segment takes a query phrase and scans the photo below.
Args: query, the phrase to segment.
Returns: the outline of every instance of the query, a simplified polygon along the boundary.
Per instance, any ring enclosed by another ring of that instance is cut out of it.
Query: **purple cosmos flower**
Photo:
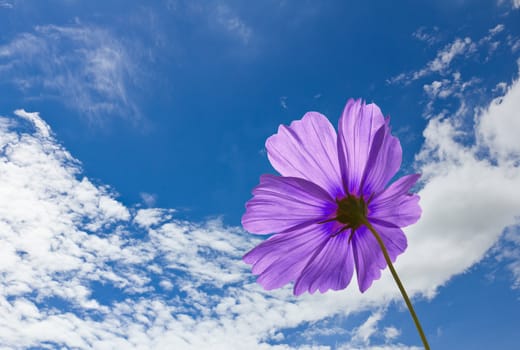
[[[392,261],[407,248],[407,240],[401,228],[414,223],[420,218],[419,196],[409,192],[420,176],[416,174],[402,177],[390,185],[386,185],[399,169],[402,157],[402,150],[398,139],[390,134],[389,120],[384,118],[379,108],[374,104],[365,105],[361,100],[349,100],[339,121],[338,136],[326,117],[316,112],[309,112],[300,120],[292,122],[290,126],[280,126],[278,132],[266,140],[266,147],[271,164],[282,176],[262,175],[258,186],[253,191],[253,198],[247,202],[242,222],[245,229],[254,234],[275,234],[243,256],[244,261],[252,265],[252,273],[259,275],[257,282],[268,290],[280,287],[295,280],[293,294],[324,292],[330,289],[339,290],[347,288],[355,269],[361,293],[369,288],[373,281],[380,278],[381,272],[387,265],[381,250],[374,236],[363,223],[366,219],[381,236]]]

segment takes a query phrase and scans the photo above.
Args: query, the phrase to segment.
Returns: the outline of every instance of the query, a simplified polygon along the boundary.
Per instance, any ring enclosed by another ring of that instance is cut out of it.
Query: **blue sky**
[[[153,2],[52,0],[44,1],[0,0],[0,348],[160,349],[420,349],[420,341],[388,271],[363,295],[354,284],[343,291],[292,297],[292,286],[265,293],[240,257],[260,241],[239,227],[244,205],[262,173],[274,173],[265,154],[264,139],[311,109],[326,114],[334,126],[348,97],[361,98],[378,104],[385,115],[391,115],[393,130],[403,145],[403,165],[399,175],[418,171],[424,175],[418,188],[424,215],[417,224],[405,229],[410,245],[396,263],[434,349],[513,349],[518,345],[520,273],[520,114],[520,4],[519,0],[349,3],[338,1],[157,1]]]

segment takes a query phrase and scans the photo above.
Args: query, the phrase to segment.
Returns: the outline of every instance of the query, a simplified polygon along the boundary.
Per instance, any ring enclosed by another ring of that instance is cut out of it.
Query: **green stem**
[[[430,350],[430,347],[428,343],[425,335],[419,321],[414,309],[408,296],[395,270],[386,248],[380,236],[367,219],[363,219],[363,223],[372,233],[376,239],[381,248],[386,261],[393,277],[403,297],[411,315],[421,338],[425,349]]]

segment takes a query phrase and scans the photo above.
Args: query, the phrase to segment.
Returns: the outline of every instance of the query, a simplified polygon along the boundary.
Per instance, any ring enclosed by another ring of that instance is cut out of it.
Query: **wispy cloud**
[[[458,38],[437,52],[437,54],[435,58],[426,64],[426,66],[419,70],[408,73],[402,73],[388,80],[388,83],[399,83],[404,82],[406,84],[434,73],[446,74],[450,72],[450,65],[455,58],[459,56],[468,56],[475,52],[477,47],[475,43],[468,37],[462,39]]]
[[[426,63],[424,67],[419,70],[401,73],[387,80],[387,83],[392,84],[400,83],[407,84],[425,77],[435,74],[443,76],[453,73],[452,67],[452,63],[461,57],[467,58],[477,53],[478,49],[483,47],[487,47],[487,55],[483,60],[488,60],[498,47],[501,41],[496,40],[496,36],[503,32],[505,27],[503,24],[498,24],[494,27],[489,29],[488,33],[477,41],[473,41],[470,37],[461,38],[457,38],[437,51],[435,58]],[[438,41],[438,36],[428,33],[423,26],[413,33],[413,37],[425,42],[430,46]]]
[[[489,30],[487,35],[481,38],[478,42],[478,47],[487,46],[487,54],[484,60],[487,61],[493,54],[500,45],[501,41],[496,39],[497,35],[504,31],[505,27],[503,24],[498,24]]]
[[[386,340],[390,341],[396,339],[399,335],[400,337],[401,332],[400,330],[392,326],[388,327],[385,327],[383,333],[384,331],[384,336]]]
[[[412,33],[413,37],[418,40],[424,42],[430,46],[434,45],[436,43],[440,40],[438,31],[439,31],[438,27],[433,27],[433,31],[428,31],[426,27],[421,27]]]
[[[444,115],[449,112],[445,105],[447,100],[455,100],[458,104],[458,109],[456,113],[452,113],[452,117],[465,115],[473,112],[466,108],[466,100],[472,95],[479,94],[483,91],[479,86],[480,80],[475,77],[465,80],[462,77],[460,72],[455,72],[450,76],[434,81],[428,84],[423,84],[423,89],[428,99],[423,114],[427,118],[429,118],[440,115]],[[440,106],[436,103],[439,102]]]
[[[520,38],[516,37],[513,36],[509,34],[506,41],[507,45],[510,47],[512,52],[515,53],[519,50],[520,50]]]
[[[138,79],[140,73],[136,63],[124,44],[113,36],[109,31],[96,27],[79,25],[68,27],[48,25],[36,27],[33,32],[19,34],[8,43],[0,47],[0,70],[2,74],[1,82],[12,84],[24,92],[25,97],[37,98],[42,94],[55,99],[73,109],[77,110],[95,122],[101,121],[108,115],[133,120],[139,116],[138,109],[133,101],[130,89]]]
[[[490,29],[489,30],[489,34],[493,36],[503,31],[505,27],[503,24],[497,24],[496,26]]]
[[[15,8],[14,7],[14,6],[12,2],[5,0],[0,0],[0,8],[9,9]]]
[[[205,0],[200,2],[180,1],[171,0],[167,2],[166,7],[171,14],[177,18],[181,18],[190,22],[198,29],[202,28],[201,32],[210,36],[213,41],[215,37],[228,39],[234,46],[238,45],[242,50],[246,47],[250,47],[254,37],[254,29],[249,21],[244,18],[239,6],[230,2],[215,0]]]
[[[462,98],[465,90],[475,84],[479,80],[475,78],[468,81],[461,80],[461,75],[459,72],[455,72],[450,79],[435,80],[432,83],[423,85],[423,88],[425,92],[431,100],[440,99],[445,99],[454,95],[458,97]]]
[[[283,109],[287,110],[288,109],[287,100],[288,98],[286,96],[282,96],[281,98],[280,96],[280,105]]]
[[[250,26],[229,6],[223,3],[218,3],[215,10],[214,17],[216,22],[225,30],[230,34],[236,37],[241,40],[243,44],[247,45],[251,38],[252,34],[252,30]]]
[[[154,207],[156,203],[157,199],[157,195],[145,192],[141,192],[140,195],[140,196],[144,203],[147,207]]]
[[[399,336],[400,331],[394,327],[388,327],[384,329],[381,329],[377,326],[383,317],[383,311],[379,310],[371,314],[364,323],[352,330],[352,336],[350,341],[341,345],[338,349],[341,350],[418,350],[422,348],[414,346],[407,346],[403,344],[394,344],[388,343],[389,341],[394,339]],[[372,338],[376,335],[383,335],[387,343],[385,344],[374,345]]]

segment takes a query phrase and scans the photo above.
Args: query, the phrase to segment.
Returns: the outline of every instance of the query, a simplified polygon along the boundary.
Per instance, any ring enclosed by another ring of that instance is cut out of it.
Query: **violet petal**
[[[338,132],[338,140],[337,145],[338,149],[339,161],[343,183],[350,193],[357,195],[360,188],[361,181],[369,158],[370,148],[373,142],[375,134],[384,123],[384,118],[378,106],[374,104],[365,105],[362,100],[354,100],[350,99],[347,104],[339,121]]]
[[[341,179],[337,150],[337,137],[334,128],[325,116],[316,112],[307,112],[301,120],[293,121],[289,127],[281,125],[278,129],[278,133],[268,138],[266,142],[266,147],[271,164],[282,176],[297,177],[311,181],[323,188],[333,197],[344,195]]]
[[[259,234],[279,233],[320,221],[334,213],[336,206],[334,201],[325,190],[313,183],[302,179],[291,177],[283,177],[272,175],[262,175],[258,186],[252,190],[254,197],[246,203],[246,211],[242,218],[242,225],[248,232]]]
[[[419,196],[415,194],[410,194],[409,191],[419,178],[419,173],[402,177],[396,181],[386,189],[378,195],[374,197],[369,206],[369,220],[374,219],[388,223],[394,226],[404,227],[417,222],[421,215],[422,210],[419,205]]]
[[[359,289],[362,293],[367,290],[375,280],[379,279],[381,275],[381,270],[387,266],[384,256],[380,247],[372,233],[365,227],[365,226],[361,226],[352,238],[354,256],[354,260],[356,268]],[[392,262],[395,261],[396,257],[406,249],[407,245],[406,237],[400,228],[395,226],[388,227],[375,222],[371,222],[373,226],[380,236],[385,245]]]
[[[399,140],[390,133],[389,121],[388,119],[382,127],[376,133],[370,151],[360,187],[360,193],[367,195],[380,192],[397,172],[401,164],[402,158],[402,149]]]
[[[345,233],[335,236],[331,236],[312,256],[296,281],[293,291],[295,295],[299,295],[307,291],[312,294],[317,290],[323,293],[330,289],[335,290],[340,290],[345,288],[349,284],[352,277],[354,268],[352,246],[349,241],[349,235]]]
[[[253,249],[244,256],[243,261],[253,265],[252,272],[259,275],[257,282],[267,290],[278,288],[294,280],[299,276],[309,260],[317,249],[328,239],[329,235],[328,231],[331,224],[313,224],[285,234],[280,234],[274,235]]]

